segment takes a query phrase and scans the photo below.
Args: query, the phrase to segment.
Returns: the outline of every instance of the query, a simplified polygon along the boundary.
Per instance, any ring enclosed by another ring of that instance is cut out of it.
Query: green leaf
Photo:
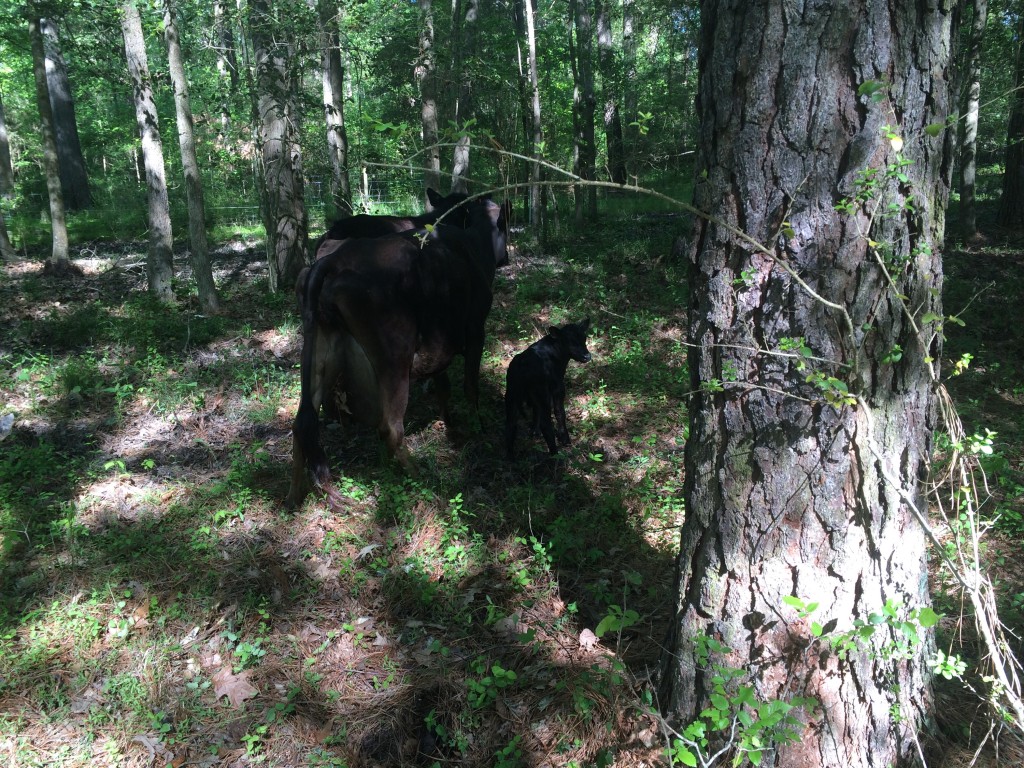
[[[785,604],[795,608],[799,610],[804,608],[805,602],[800,598],[795,596],[787,595],[788,596],[783,596],[782,600]]]
[[[941,615],[939,614],[930,607],[924,607],[919,610],[917,617],[919,624],[924,628],[929,628],[937,625],[941,618]]]
[[[712,704],[715,708],[721,712],[727,712],[729,709],[729,703],[727,698],[719,694],[712,694],[710,697]]]
[[[932,137],[936,137],[940,135],[945,128],[945,123],[934,123],[925,127],[925,132],[928,136]]]
[[[677,762],[683,765],[693,767],[697,766],[697,760],[691,751],[678,742],[677,743],[672,756],[673,762]]]

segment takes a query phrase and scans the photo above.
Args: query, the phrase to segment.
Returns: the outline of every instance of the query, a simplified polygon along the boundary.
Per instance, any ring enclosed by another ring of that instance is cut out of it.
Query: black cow
[[[546,440],[550,454],[557,454],[556,431],[552,424],[552,410],[557,422],[557,436],[562,445],[570,444],[570,436],[566,425],[564,376],[570,359],[585,363],[592,359],[586,343],[590,320],[587,318],[580,322],[559,327],[550,327],[546,335],[513,358],[507,370],[505,402],[506,412],[506,451],[509,458],[513,457],[519,412],[528,404],[532,410],[532,434],[540,430]]]
[[[360,214],[334,221],[316,246],[315,255],[316,259],[333,250],[331,242],[354,238],[372,238],[422,228],[436,223],[441,216],[455,209],[452,213],[444,218],[444,223],[463,228],[469,225],[467,208],[463,205],[469,196],[455,191],[443,197],[434,189],[427,187],[427,196],[432,209],[424,214],[407,216],[378,215]]]
[[[465,356],[465,392],[474,411],[478,404],[479,369],[484,343],[484,325],[492,303],[492,284],[496,268],[507,263],[505,208],[484,197],[467,204],[471,224],[467,229],[445,226],[370,239],[349,239],[339,242],[310,268],[302,302],[303,341],[300,404],[293,426],[293,474],[286,506],[297,507],[308,492],[307,467],[319,486],[330,480],[327,459],[319,439],[319,409],[336,384],[345,397],[345,409],[352,420],[377,427],[391,455],[409,470],[410,460],[404,444],[404,416],[408,401],[410,380],[429,377],[435,379],[446,425],[448,420],[447,396],[450,390],[446,370],[456,353]]]

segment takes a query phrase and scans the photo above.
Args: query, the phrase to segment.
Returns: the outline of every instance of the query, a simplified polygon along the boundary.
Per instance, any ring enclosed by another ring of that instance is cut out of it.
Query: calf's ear
[[[585,333],[589,330],[590,322],[590,318],[586,317],[580,324],[582,329]]]
[[[432,207],[436,207],[440,203],[443,198],[437,191],[432,188],[428,187],[426,191],[427,197]]]

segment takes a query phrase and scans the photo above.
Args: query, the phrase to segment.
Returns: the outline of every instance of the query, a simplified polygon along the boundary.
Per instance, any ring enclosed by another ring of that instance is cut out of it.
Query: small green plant
[[[711,637],[701,636],[696,639],[695,654],[701,667],[710,672],[710,704],[700,714],[699,718],[674,736],[668,754],[671,764],[694,767],[698,765],[709,766],[730,751],[734,751],[733,766],[747,761],[756,766],[760,765],[765,752],[776,744],[797,743],[804,725],[797,715],[801,711],[812,712],[818,708],[818,701],[812,697],[793,697],[788,700],[757,701],[753,687],[742,683],[749,675],[747,671],[709,663],[712,654],[723,655],[731,652],[729,648]],[[711,752],[711,736],[716,733],[726,738],[726,743],[715,752]]]
[[[494,768],[519,768],[524,765],[524,755],[520,745],[521,737],[517,735],[505,746],[498,750],[494,754],[495,760],[493,764]]]
[[[485,659],[481,656],[471,664],[471,672],[479,677],[467,677],[466,684],[470,706],[475,709],[479,709],[495,701],[499,692],[515,684],[517,677],[514,671],[504,669],[497,663],[491,665],[489,671]]]

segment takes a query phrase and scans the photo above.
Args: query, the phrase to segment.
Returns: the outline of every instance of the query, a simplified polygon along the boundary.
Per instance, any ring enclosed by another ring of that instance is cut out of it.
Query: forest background
[[[3,671],[4,747],[14,764],[208,764],[349,765],[460,760],[467,764],[640,764],[663,757],[671,742],[642,681],[665,635],[682,502],[685,425],[685,250],[690,221],[665,199],[571,184],[572,178],[641,187],[684,202],[691,197],[700,12],[692,2],[452,3],[275,3],[253,2],[138,6],[145,72],[131,64],[130,3],[0,3],[0,207],[5,227],[4,405],[3,514]],[[333,436],[352,507],[344,517],[315,504],[294,520],[280,515],[295,401],[298,330],[288,289],[315,238],[338,215],[422,210],[425,188],[501,189],[517,203],[514,267],[499,279],[489,355],[492,415],[484,417],[485,441],[446,443],[430,426],[429,405],[411,414],[431,479],[411,481],[378,460],[374,436]],[[988,2],[977,69],[976,188],[960,180],[950,223],[947,301],[960,301],[969,330],[948,342],[966,416],[994,484],[985,519],[996,526],[986,564],[997,569],[1005,621],[1017,627],[1024,594],[1013,542],[1024,529],[1020,500],[1020,333],[1014,321],[1019,292],[1020,162],[1021,6]],[[497,437],[502,365],[545,327],[598,313],[595,346],[604,362],[573,379],[579,445],[562,466],[503,467]],[[181,39],[198,176],[180,146],[169,30]],[[49,164],[29,28],[39,21],[57,162]],[[966,115],[971,81],[971,25],[982,3],[964,11],[954,67]],[[982,742],[959,720],[944,729],[969,750]],[[167,226],[151,208],[159,174],[166,180]],[[56,194],[66,212],[67,244],[54,235]],[[955,618],[958,609],[938,578],[935,603]],[[200,229],[209,241],[209,261],[195,260]],[[197,225],[191,173],[204,199]],[[945,542],[968,535],[950,524]]]

